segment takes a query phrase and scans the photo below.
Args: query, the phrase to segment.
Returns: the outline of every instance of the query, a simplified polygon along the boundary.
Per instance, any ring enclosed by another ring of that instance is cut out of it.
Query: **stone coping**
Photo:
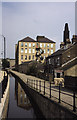
[[[9,90],[10,82],[10,77],[8,75],[8,82],[7,87],[3,95],[3,98],[1,98],[0,109],[0,120],[3,118],[2,113],[3,115],[3,110],[6,102]]]

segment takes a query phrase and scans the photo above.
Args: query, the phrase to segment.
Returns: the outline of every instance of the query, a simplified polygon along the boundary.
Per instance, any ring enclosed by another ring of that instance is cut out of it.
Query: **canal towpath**
[[[60,92],[61,101],[65,101],[63,102],[61,102],[59,103],[68,109],[72,110],[73,108],[73,93],[71,92],[68,91],[70,90],[64,90],[65,88],[62,89],[63,94],[61,93]],[[41,86],[44,86],[44,80],[36,77],[24,74],[16,71],[10,70],[10,72],[11,72],[17,76],[26,84],[27,84],[27,80],[31,80],[34,81],[35,79],[36,83],[35,86],[36,85],[37,85],[37,80],[38,82],[39,85],[39,80],[40,82],[41,80]],[[59,91],[54,85],[54,84],[51,85],[53,89],[53,92],[51,89],[51,95],[54,97],[51,97],[51,99],[57,102],[59,102],[57,101],[59,100],[54,98],[59,98]],[[43,90],[44,92],[44,87],[41,88],[41,90],[40,94],[43,94],[44,96],[48,97],[49,100],[50,98],[49,99],[50,89],[47,89],[51,86],[50,85],[49,81],[45,81],[45,88],[48,88],[46,89],[45,90],[45,95],[44,94]],[[33,90],[34,88],[33,84],[34,86],[34,84],[31,82],[28,84],[30,88],[31,87]],[[35,89],[38,93],[40,89],[40,86],[38,85],[38,89],[37,90],[37,86],[36,86],[35,87]],[[76,109],[77,107],[77,95],[76,93],[75,103]],[[77,114],[77,109],[76,112]],[[69,104],[66,104],[67,103]]]

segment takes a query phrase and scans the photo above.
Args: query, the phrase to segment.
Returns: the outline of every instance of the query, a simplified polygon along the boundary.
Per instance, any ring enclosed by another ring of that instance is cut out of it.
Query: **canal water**
[[[37,117],[34,110],[33,106],[32,106],[30,101],[26,94],[22,88],[22,87],[18,81],[12,76],[10,76],[10,95],[9,102],[8,113],[7,118],[32,118],[37,119]]]

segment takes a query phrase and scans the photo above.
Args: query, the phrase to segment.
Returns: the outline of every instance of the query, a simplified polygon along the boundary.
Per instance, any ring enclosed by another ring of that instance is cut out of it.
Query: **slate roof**
[[[37,36],[37,41],[40,42],[45,43],[43,42],[48,43],[56,43],[54,41],[47,38],[43,36]],[[40,38],[40,39],[39,40],[39,38]]]
[[[49,56],[48,55],[47,59],[55,56],[61,55],[66,49],[62,49],[62,48],[58,50]]]
[[[35,40],[29,37],[27,37],[23,39],[18,42],[37,42]]]

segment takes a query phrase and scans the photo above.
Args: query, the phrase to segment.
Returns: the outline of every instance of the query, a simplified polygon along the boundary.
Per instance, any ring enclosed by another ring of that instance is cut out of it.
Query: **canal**
[[[18,81],[16,77],[16,80],[11,74],[10,76],[10,93],[9,104],[7,118],[32,118],[37,119],[37,114],[36,116],[35,111],[27,95]]]

